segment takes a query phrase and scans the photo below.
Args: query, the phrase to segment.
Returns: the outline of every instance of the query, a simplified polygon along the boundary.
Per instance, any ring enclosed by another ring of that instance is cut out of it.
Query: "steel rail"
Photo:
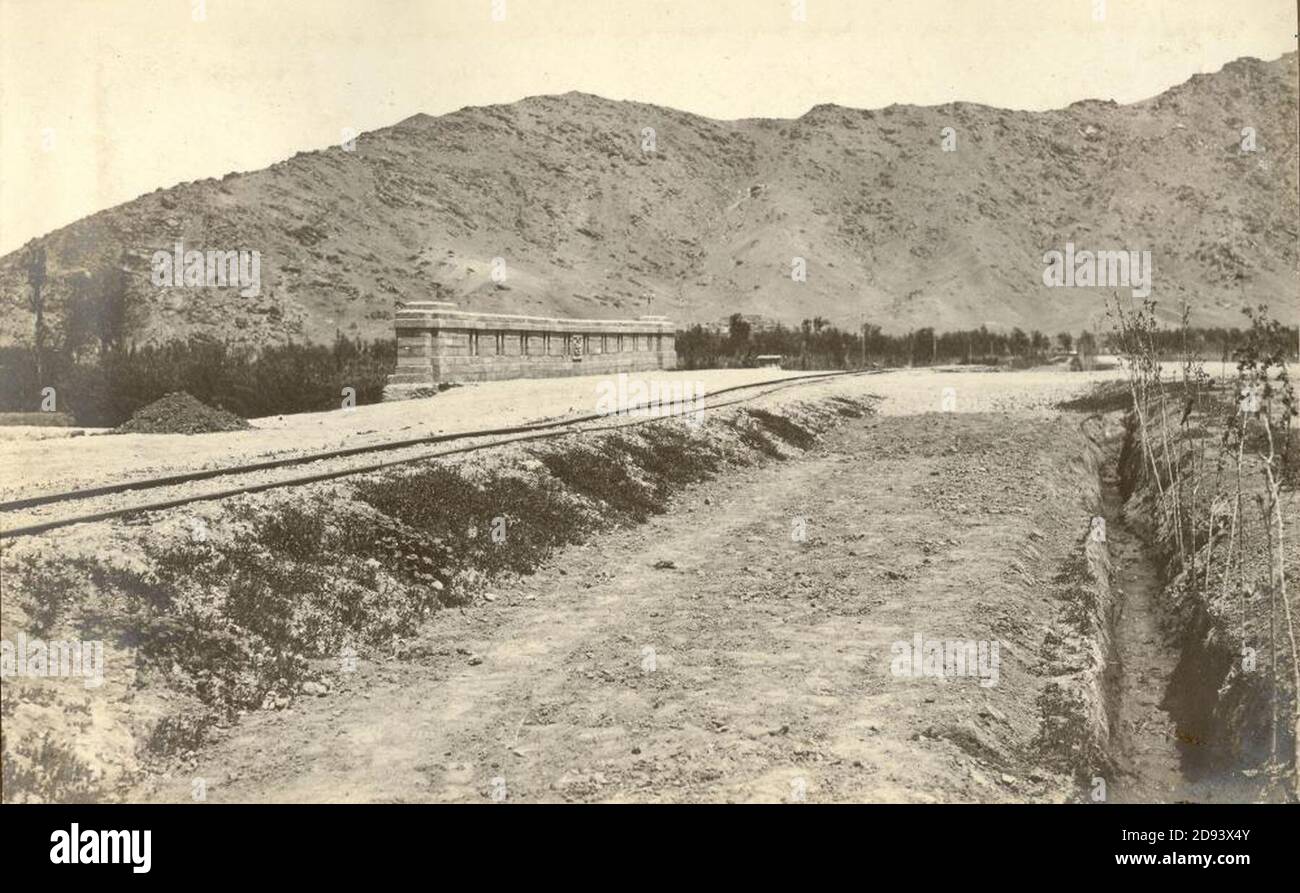
[[[82,489],[0,503],[0,512],[140,490],[157,489],[225,476],[236,476],[366,453],[386,451],[420,445],[491,437],[506,438],[452,449],[253,484],[30,524],[0,530],[0,540],[31,535],[75,524],[93,522],[277,488],[303,485],[376,471],[397,465],[462,454],[509,444],[577,434],[594,433],[678,418],[673,414],[618,424],[578,428],[594,421],[633,414],[652,407],[648,404],[612,413],[597,413],[561,420],[517,426],[451,433],[320,452],[307,455]],[[879,370],[853,370],[800,376],[785,379],[731,386],[704,395],[705,400],[728,393],[757,388],[767,389],[742,398],[704,406],[695,411],[706,412],[742,403],[805,383],[849,376],[879,374]],[[655,410],[695,402],[683,400],[652,404]]]

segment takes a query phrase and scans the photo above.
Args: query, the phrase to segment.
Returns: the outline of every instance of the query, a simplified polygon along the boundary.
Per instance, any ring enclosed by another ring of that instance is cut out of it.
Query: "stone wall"
[[[400,399],[444,383],[599,374],[676,368],[673,324],[664,317],[646,315],[635,320],[581,320],[480,313],[458,310],[453,302],[420,302],[408,304],[395,315],[398,353],[396,372],[390,376],[384,399]]]

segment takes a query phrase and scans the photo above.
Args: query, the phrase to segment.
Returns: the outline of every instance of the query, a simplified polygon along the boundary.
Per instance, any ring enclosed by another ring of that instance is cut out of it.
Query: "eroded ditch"
[[[1225,658],[1205,647],[1211,619],[1204,605],[1185,595],[1175,611],[1176,585],[1162,574],[1159,547],[1137,504],[1130,501],[1138,484],[1125,464],[1135,450],[1134,433],[1115,418],[1109,421],[1101,477],[1106,538],[1110,561],[1113,605],[1110,664],[1105,677],[1110,720],[1109,755],[1112,762],[1107,801],[1125,803],[1193,802],[1251,802],[1262,798],[1262,786],[1238,749],[1224,744],[1248,736],[1225,719],[1246,720],[1243,714],[1225,714],[1215,709],[1229,671]]]
[[[1108,797],[1115,802],[1166,802],[1191,798],[1190,782],[1183,768],[1182,738],[1196,740],[1201,736],[1171,715],[1170,687],[1180,656],[1160,604],[1161,574],[1140,534],[1124,521],[1116,454],[1108,456],[1102,479],[1107,543],[1112,562],[1115,603],[1113,622],[1113,661],[1108,679],[1112,704],[1111,753],[1117,772]]]

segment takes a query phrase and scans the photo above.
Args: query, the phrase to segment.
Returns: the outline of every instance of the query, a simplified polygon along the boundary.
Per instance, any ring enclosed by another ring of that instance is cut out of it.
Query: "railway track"
[[[0,517],[0,540],[27,536],[77,524],[95,522],[284,487],[300,486],[380,470],[388,467],[480,451],[515,443],[594,433],[642,425],[679,417],[677,413],[647,418],[633,415],[639,407],[613,414],[596,413],[570,418],[524,425],[441,434],[324,451],[302,455],[28,497],[0,502],[0,513],[19,512],[64,503],[84,503],[124,493],[157,491],[208,480],[245,477],[287,468],[437,444],[482,441],[448,449],[335,468],[272,480],[260,480],[203,492],[153,499],[135,504],[50,518],[9,527]],[[704,407],[695,407],[695,399],[654,404],[657,409],[687,406],[708,412],[758,399],[769,394],[811,383],[837,378],[879,374],[876,370],[807,374],[788,379],[731,386],[706,394]],[[753,392],[720,402],[714,398],[747,391]],[[612,417],[631,420],[605,425]]]

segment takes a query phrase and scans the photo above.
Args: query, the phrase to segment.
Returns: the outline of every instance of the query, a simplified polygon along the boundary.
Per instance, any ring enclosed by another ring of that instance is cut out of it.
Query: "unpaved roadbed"
[[[545,569],[468,610],[438,614],[400,659],[362,662],[355,673],[338,673],[329,696],[298,699],[289,710],[252,714],[183,766],[139,792],[157,800],[186,800],[199,776],[213,801],[485,801],[504,790],[509,800],[970,801],[1068,799],[1075,786],[1033,749],[1039,725],[1034,701],[1044,682],[1038,648],[1057,607],[1040,596],[1054,561],[1075,548],[1088,526],[1076,482],[1050,478],[1081,448],[1076,419],[1030,420],[985,416],[854,421],[803,458],[734,473],[692,489],[664,517],[560,551]],[[890,670],[893,643],[926,638],[1002,641],[998,685],[982,686],[978,678],[900,678]],[[807,524],[804,542],[791,537],[798,518]]]

